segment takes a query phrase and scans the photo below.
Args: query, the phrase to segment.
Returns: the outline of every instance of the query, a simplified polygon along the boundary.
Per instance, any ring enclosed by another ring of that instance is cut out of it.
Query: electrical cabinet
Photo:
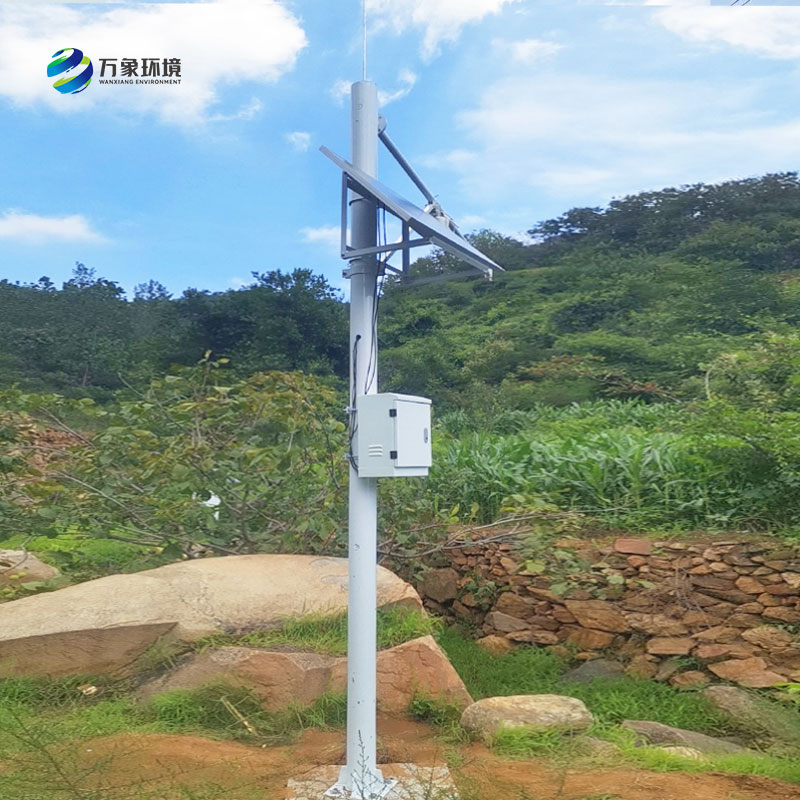
[[[356,454],[359,477],[385,477],[426,476],[432,462],[431,439],[431,401],[427,398],[392,393],[372,394],[357,397],[357,438]]]

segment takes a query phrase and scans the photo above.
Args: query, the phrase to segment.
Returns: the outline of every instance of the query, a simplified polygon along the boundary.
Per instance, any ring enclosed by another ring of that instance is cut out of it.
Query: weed
[[[280,712],[265,711],[259,698],[249,690],[224,684],[213,684],[191,690],[173,690],[153,697],[144,710],[145,716],[167,731],[178,733],[202,733],[239,740],[275,744],[293,741],[304,729],[340,727],[344,724],[346,704],[343,695],[325,694],[309,707],[292,707]]]
[[[433,698],[425,694],[419,693],[412,698],[408,708],[409,715],[416,719],[429,723],[439,728],[439,739],[449,744],[456,744],[469,742],[470,736],[460,724],[462,708],[456,704],[443,698]]]
[[[347,614],[333,616],[314,615],[286,621],[282,627],[269,631],[260,631],[239,635],[216,635],[204,638],[195,643],[194,648],[200,651],[213,647],[230,646],[268,647],[288,645],[298,650],[305,650],[343,656],[347,650]],[[414,609],[397,607],[378,610],[378,647],[382,649],[396,646],[412,639],[438,632],[440,625],[437,620]]]
[[[683,692],[664,684],[624,677],[611,681],[596,681],[589,683],[564,683],[560,677],[565,663],[545,649],[522,648],[498,657],[490,655],[452,629],[445,629],[438,639],[474,698],[526,694],[562,694],[583,700],[590,709],[601,727],[617,724],[625,719],[645,719],[711,734],[729,731],[730,727],[701,694]]]
[[[552,755],[559,751],[563,751],[568,741],[560,731],[548,730],[539,730],[526,726],[509,728],[500,728],[491,739],[491,748],[500,755],[511,758],[528,758],[539,756]]]

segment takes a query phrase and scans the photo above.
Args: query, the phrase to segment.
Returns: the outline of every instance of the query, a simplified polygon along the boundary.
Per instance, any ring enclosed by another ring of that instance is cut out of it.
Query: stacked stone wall
[[[435,613],[466,624],[487,648],[500,652],[521,644],[545,647],[586,660],[610,653],[623,662],[629,675],[658,679],[687,687],[722,679],[757,689],[800,679],[800,550],[774,542],[737,539],[698,541],[653,541],[642,538],[620,538],[601,547],[578,541],[557,542],[553,547],[563,553],[574,553],[575,562],[585,565],[579,574],[552,576],[553,559],[524,558],[512,543],[480,543],[447,552],[448,565],[427,570],[419,585],[426,606]]]

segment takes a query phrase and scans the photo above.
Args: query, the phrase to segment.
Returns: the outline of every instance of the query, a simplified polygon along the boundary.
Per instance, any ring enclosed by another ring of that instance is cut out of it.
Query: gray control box
[[[427,398],[391,393],[358,396],[357,402],[357,458],[359,477],[387,477],[426,476],[432,463],[431,436],[431,401]]]

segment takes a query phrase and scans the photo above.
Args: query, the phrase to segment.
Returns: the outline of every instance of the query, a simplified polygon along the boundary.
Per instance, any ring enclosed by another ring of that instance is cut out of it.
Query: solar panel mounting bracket
[[[417,282],[407,282],[410,266],[410,251],[412,247],[427,246],[439,247],[480,272],[491,281],[494,270],[504,271],[501,267],[480,252],[463,237],[447,217],[434,215],[426,209],[422,209],[397,194],[347,161],[323,146],[320,151],[342,170],[340,254],[342,258],[351,262],[360,258],[372,256],[387,256],[380,260],[380,270],[388,269],[403,278],[407,286]],[[384,210],[400,221],[402,232],[400,240],[394,243],[365,248],[352,248],[347,240],[349,203],[348,192],[373,201],[377,208]],[[402,266],[400,270],[387,264],[388,258],[397,251],[402,252]],[[347,269],[342,273],[348,278],[352,273],[352,269]],[[449,277],[460,277],[467,273],[458,273]],[[448,276],[435,276],[441,281]],[[411,238],[412,230],[419,238]],[[429,283],[431,279],[420,279]]]

